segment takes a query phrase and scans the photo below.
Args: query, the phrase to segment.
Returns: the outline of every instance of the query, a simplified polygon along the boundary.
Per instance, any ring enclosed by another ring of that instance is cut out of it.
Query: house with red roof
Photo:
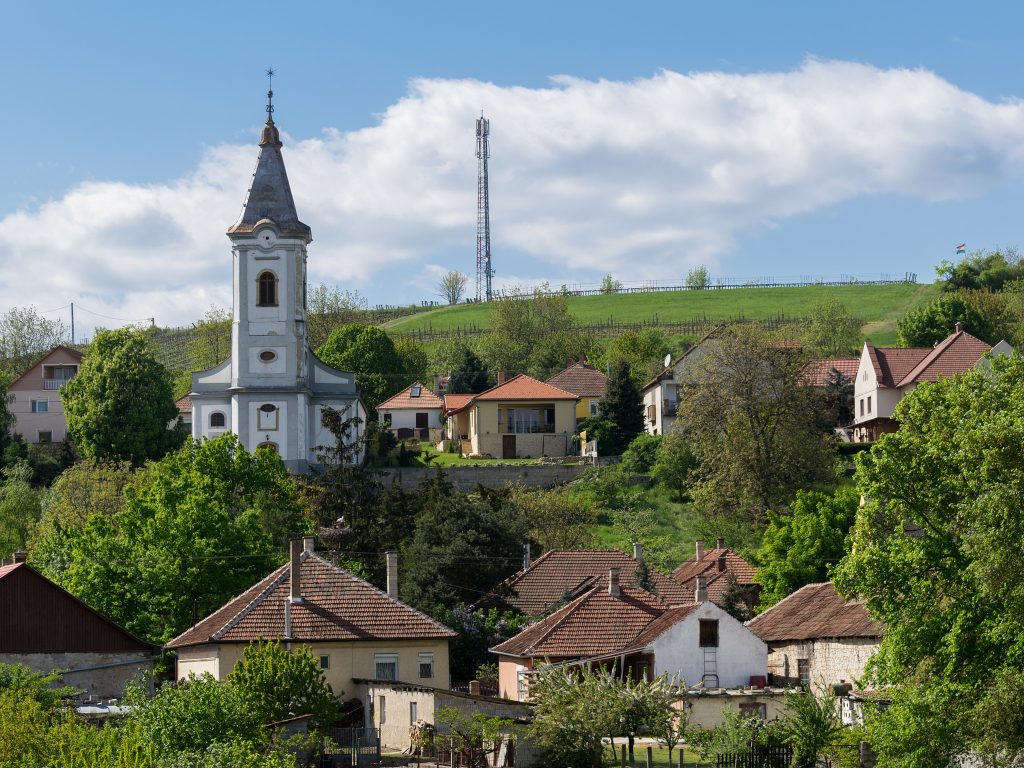
[[[419,382],[415,382],[379,405],[377,411],[382,424],[400,440],[414,437],[423,440],[438,442],[443,422],[444,400]]]
[[[529,671],[544,663],[598,663],[632,679],[650,679],[665,674],[689,686],[700,684],[708,688],[734,688],[762,682],[766,674],[766,644],[717,605],[707,600],[706,590],[698,589],[685,603],[668,604],[640,587],[622,583],[619,569],[612,567],[608,573],[572,601],[490,650],[499,657],[499,695],[519,701],[527,700]]]
[[[598,402],[605,394],[607,388],[608,378],[604,373],[592,366],[587,364],[581,355],[581,359],[549,378],[546,383],[577,395],[576,418],[578,420],[598,415]]]
[[[695,553],[671,573],[671,578],[690,594],[697,588],[698,578],[703,578],[710,600],[723,607],[732,600],[740,604],[748,616],[752,614],[760,596],[761,586],[756,580],[756,568],[740,555],[725,546],[723,539],[718,539],[714,549],[705,550],[703,539],[695,541]]]
[[[444,689],[450,688],[448,642],[456,633],[397,599],[397,554],[389,555],[387,592],[381,590],[315,554],[312,537],[291,541],[290,561],[168,643],[167,647],[177,652],[177,678],[208,673],[221,681],[232,671],[248,644],[263,638],[307,646],[318,661],[336,695],[353,696],[359,688],[355,680],[382,680],[422,684]]]
[[[34,365],[24,372],[7,387],[9,401],[7,407],[15,421],[11,431],[18,433],[29,443],[51,443],[65,441],[67,434],[66,419],[60,394],[61,387],[77,376],[82,360],[82,353],[70,347],[56,346]]]
[[[931,348],[882,348],[866,342],[862,351],[856,376],[854,398],[855,413],[853,423],[855,442],[876,441],[882,434],[895,432],[899,426],[891,416],[898,402],[921,383],[952,377],[977,367],[987,353],[998,356],[1012,353],[1014,349],[1005,341],[1000,341],[994,347],[966,332],[958,321],[953,334]]]

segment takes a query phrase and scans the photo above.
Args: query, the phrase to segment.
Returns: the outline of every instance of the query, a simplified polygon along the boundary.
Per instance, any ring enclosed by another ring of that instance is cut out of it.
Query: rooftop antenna
[[[489,120],[484,118],[481,110],[481,115],[476,122],[476,156],[478,160],[478,195],[477,226],[476,271],[476,300],[491,301],[493,296],[492,289],[492,279],[493,273],[491,256],[489,204],[488,160],[490,156],[489,141]]]

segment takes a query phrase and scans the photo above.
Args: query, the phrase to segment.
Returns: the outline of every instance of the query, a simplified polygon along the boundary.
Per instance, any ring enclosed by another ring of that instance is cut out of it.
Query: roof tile
[[[475,400],[484,401],[507,400],[578,400],[577,395],[546,383],[537,380],[525,374],[520,374],[505,382],[497,385],[476,396]]]
[[[858,637],[879,638],[882,634],[882,625],[870,618],[862,601],[847,601],[838,594],[833,584],[826,582],[806,585],[756,617],[747,622],[746,626],[765,642],[775,642]]]
[[[571,364],[565,369],[549,378],[546,383],[581,397],[603,397],[606,391],[608,379],[606,375],[592,366],[582,362]]]
[[[377,406],[377,410],[390,410],[444,408],[444,403],[441,398],[428,388],[416,382]],[[420,396],[413,397],[412,392],[414,387],[420,387]]]

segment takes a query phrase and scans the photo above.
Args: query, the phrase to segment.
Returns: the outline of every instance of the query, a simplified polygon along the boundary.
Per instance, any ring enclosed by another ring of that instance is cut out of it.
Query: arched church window
[[[278,306],[278,280],[275,274],[270,271],[265,271],[260,273],[257,279],[258,289],[258,306]]]
[[[211,413],[209,420],[211,428],[221,428],[225,427],[226,422],[224,413],[219,411]]]

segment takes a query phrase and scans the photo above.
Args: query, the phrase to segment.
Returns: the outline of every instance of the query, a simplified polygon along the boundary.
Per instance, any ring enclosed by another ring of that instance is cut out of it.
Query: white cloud
[[[548,88],[503,87],[471,80],[420,80],[371,127],[347,133],[328,128],[318,138],[286,142],[286,159],[300,217],[314,228],[309,263],[312,277],[387,295],[387,286],[414,283],[425,299],[433,296],[438,268],[470,269],[474,253],[475,199],[474,119],[483,105],[492,121],[492,215],[495,252],[512,249],[532,256],[542,274],[580,275],[579,283],[609,271],[625,279],[663,277],[702,263],[717,267],[740,233],[778,224],[790,217],[860,196],[891,194],[934,200],[981,192],[1020,169],[1024,139],[1024,105],[1019,101],[989,102],[923,70],[882,70],[859,64],[810,60],[795,71],[744,75],[664,72],[628,83],[557,77]],[[237,215],[256,156],[256,146],[223,146],[210,150],[192,175],[164,184],[136,186],[112,182],[87,182],[39,208],[12,213],[0,220],[0,306],[35,303],[42,308],[74,300],[105,314],[132,318],[154,316],[163,324],[187,323],[211,304],[230,301],[230,256],[224,232]],[[509,274],[523,267],[503,264]]]

